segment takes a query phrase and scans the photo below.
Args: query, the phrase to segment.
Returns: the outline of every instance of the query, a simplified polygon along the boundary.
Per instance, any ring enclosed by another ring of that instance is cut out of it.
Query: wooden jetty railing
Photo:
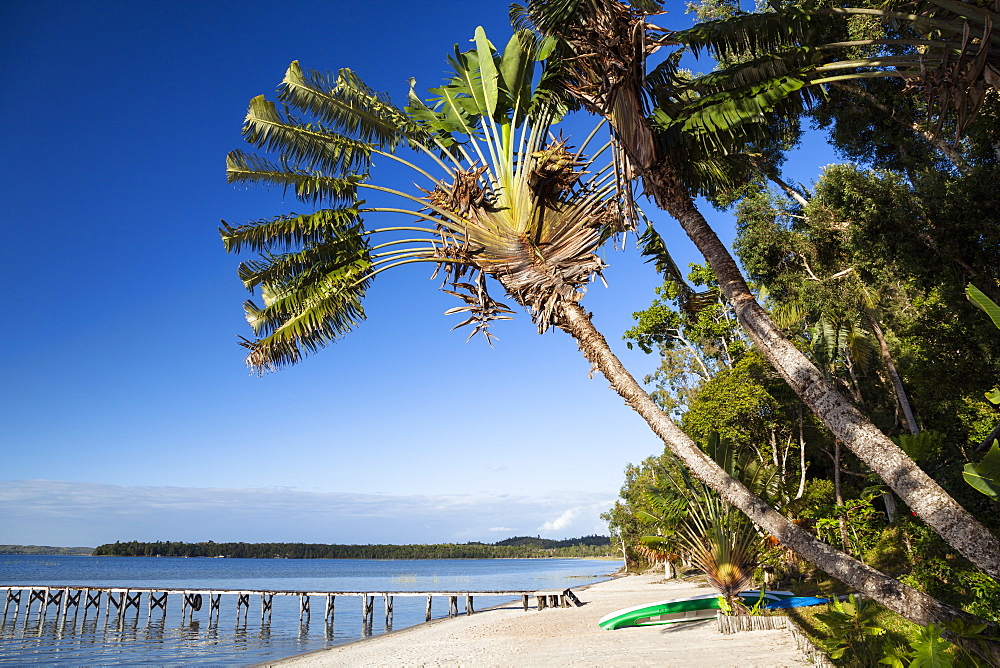
[[[309,621],[311,597],[324,597],[324,619],[328,624],[333,622],[336,597],[361,597],[363,622],[370,624],[374,614],[374,598],[383,597],[386,621],[391,624],[394,597],[426,597],[425,620],[431,620],[433,597],[448,597],[448,617],[458,616],[458,598],[464,598],[465,615],[474,614],[474,597],[520,597],[524,611],[529,610],[529,598],[534,597],[538,611],[548,607],[583,605],[570,589],[538,591],[513,590],[495,591],[397,591],[375,592],[258,590],[226,590],[61,586],[3,585],[0,590],[6,592],[3,620],[7,618],[9,607],[14,603],[14,619],[18,617],[23,594],[26,600],[25,619],[29,616],[34,602],[40,603],[38,613],[44,620],[50,606],[56,605],[58,618],[64,618],[72,607],[76,614],[82,605],[85,619],[91,607],[99,616],[102,596],[106,596],[104,611],[106,623],[112,607],[116,609],[116,619],[121,619],[131,607],[139,614],[142,594],[147,594],[148,619],[156,608],[166,615],[168,597],[175,594],[181,597],[182,619],[200,610],[207,598],[209,621],[220,614],[223,594],[235,596],[237,619],[248,616],[251,597],[260,596],[261,621],[270,620],[274,596],[297,596],[299,600],[299,620]]]

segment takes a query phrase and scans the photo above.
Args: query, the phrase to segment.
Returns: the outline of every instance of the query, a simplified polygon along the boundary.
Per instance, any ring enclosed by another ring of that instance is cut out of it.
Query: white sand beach
[[[606,631],[599,628],[598,619],[617,609],[665,599],[703,594],[711,590],[706,587],[675,581],[664,581],[662,576],[643,575],[625,577],[574,590],[584,605],[580,607],[523,611],[520,602],[470,615],[435,621],[366,640],[302,655],[266,665],[306,667],[315,666],[588,666],[732,667],[749,668],[810,666],[786,630],[753,631],[729,635],[718,633],[716,620]]]

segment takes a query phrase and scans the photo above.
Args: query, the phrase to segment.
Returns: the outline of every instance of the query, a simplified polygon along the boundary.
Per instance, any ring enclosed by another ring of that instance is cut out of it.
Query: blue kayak
[[[806,607],[828,603],[828,599],[815,597],[803,597],[796,596],[768,602],[763,606],[767,609],[785,609],[799,607]]]

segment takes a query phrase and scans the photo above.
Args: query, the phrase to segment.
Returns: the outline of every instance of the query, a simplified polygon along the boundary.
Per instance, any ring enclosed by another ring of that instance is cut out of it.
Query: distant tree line
[[[487,558],[552,558],[613,556],[608,536],[587,536],[559,541],[532,537],[515,537],[493,544],[474,542],[462,544],[398,545],[353,545],[286,543],[217,543],[213,541],[193,543],[166,541],[148,542],[130,541],[98,546],[92,553],[96,556],[143,556],[314,559],[464,559]]]
[[[61,547],[47,546],[25,545],[0,545],[0,555],[65,555],[84,556],[91,555],[94,549],[90,547]]]

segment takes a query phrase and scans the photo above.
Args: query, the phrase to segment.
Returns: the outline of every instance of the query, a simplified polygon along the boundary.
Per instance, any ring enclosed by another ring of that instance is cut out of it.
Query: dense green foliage
[[[776,109],[771,147],[799,140],[798,127],[805,119],[829,131],[830,142],[849,163],[829,165],[821,173],[781,175],[781,153],[769,153],[756,178],[714,198],[733,212],[737,228],[735,248],[754,292],[786,335],[860,411],[991,532],[1000,533],[1000,514],[986,484],[973,489],[965,481],[996,473],[991,445],[1000,433],[1000,338],[976,294],[997,302],[1000,291],[1000,93],[987,87],[976,110],[941,107],[941,89],[909,96],[922,82],[847,77],[814,92],[801,108]],[[727,312],[728,304],[684,301],[689,292],[670,282],[662,287],[625,338],[647,352],[659,352],[659,367],[647,377],[662,408],[674,414],[685,431],[706,445],[711,434],[719,434],[775,470],[789,496],[774,507],[822,539],[903,582],[984,619],[1000,619],[1000,585],[968,562],[910,511],[857,457],[837,443],[746,340],[738,355],[721,355],[740,334],[706,325]],[[675,476],[676,462],[669,453],[627,467],[620,500],[605,517],[634,568],[662,557],[643,549],[650,528],[665,536],[668,528],[642,521],[656,511],[655,491]],[[747,81],[766,70],[762,56],[795,33],[752,33],[746,26],[763,24],[726,0],[713,0],[698,7],[703,20],[734,17],[743,24],[727,34],[722,23],[696,29],[686,37],[720,55],[727,70],[694,80],[693,87],[714,85],[742,66]],[[767,537],[771,546],[757,577],[804,593],[843,591],[842,587]],[[893,35],[873,15],[806,18],[819,41],[893,38],[910,29],[897,24]],[[942,651],[962,666],[961,651],[940,640],[940,629],[909,632],[892,637],[896,655],[910,662]],[[856,630],[839,661],[870,665],[886,654],[883,640]],[[855,57],[871,57],[880,48],[900,54],[910,46],[855,45]],[[771,2],[763,12],[797,11],[805,2]],[[713,284],[696,269],[689,279],[693,286]],[[840,631],[816,621],[829,641]],[[891,614],[880,608],[879,629]]]
[[[353,545],[286,543],[216,543],[211,541],[195,543],[165,541],[149,542],[130,541],[98,546],[92,553],[96,556],[162,556],[185,557],[270,558],[307,559],[313,558],[334,559],[472,559],[489,558],[600,557],[609,556],[611,550],[608,538],[599,536],[587,536],[582,538],[559,541],[525,537],[516,537],[494,544],[479,543],[416,545]]]

